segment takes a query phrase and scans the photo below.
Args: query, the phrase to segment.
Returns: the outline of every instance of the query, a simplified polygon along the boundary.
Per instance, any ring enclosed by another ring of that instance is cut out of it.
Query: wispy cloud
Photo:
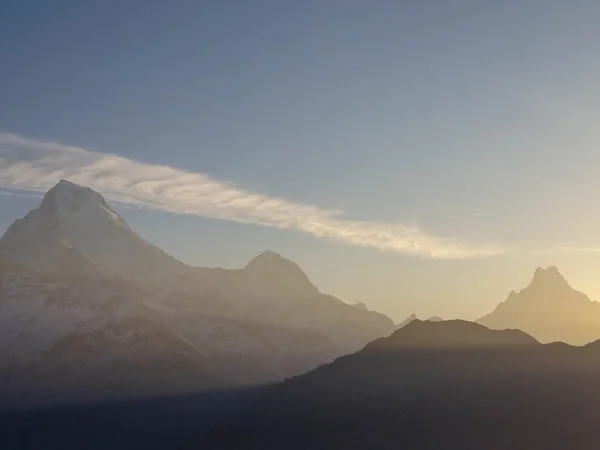
[[[347,220],[342,212],[322,209],[317,206],[293,202],[265,194],[253,193],[226,182],[218,181],[206,174],[188,172],[167,166],[147,164],[111,154],[93,152],[80,148],[35,140],[9,133],[0,132],[0,186],[43,193],[63,178],[99,191],[109,200],[173,213],[194,215],[305,232],[321,238],[333,239],[344,243],[423,257],[444,259],[482,257],[503,253],[501,246],[467,242],[457,239],[433,236],[414,226],[382,222]]]

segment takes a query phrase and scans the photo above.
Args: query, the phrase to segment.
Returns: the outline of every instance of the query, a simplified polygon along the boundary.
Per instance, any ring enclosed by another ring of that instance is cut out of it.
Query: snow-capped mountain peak
[[[75,215],[79,216],[80,221],[86,215],[88,221],[92,219],[97,220],[107,219],[130,230],[129,226],[121,216],[109,206],[101,194],[89,188],[81,186],[65,180],[61,180],[58,184],[48,191],[43,200],[39,209],[47,213],[53,214],[63,220],[68,220]]]
[[[156,273],[169,274],[174,267],[180,263],[146,241],[134,232],[117,212],[109,206],[101,194],[88,188],[80,186],[62,179],[58,184],[48,191],[38,208],[30,211],[25,218],[18,220],[12,224],[0,241],[0,251],[14,261],[39,270],[57,270],[57,261],[64,259],[66,253],[74,249],[82,262],[86,260],[92,264],[102,273],[112,275],[116,274],[135,279],[145,278],[151,280]]]
[[[40,206],[12,224],[0,241],[0,408],[3,401],[19,401],[60,391],[61,402],[70,395],[79,398],[78,390],[92,396],[106,388],[110,393],[113,384],[126,385],[128,395],[137,389],[158,394],[166,389],[176,391],[195,390],[210,383],[263,383],[304,372],[347,352],[359,349],[372,339],[390,334],[394,327],[390,319],[380,314],[353,307],[330,295],[321,294],[298,265],[274,252],[266,252],[252,259],[244,269],[210,269],[187,266],[171,257],[136,234],[98,192],[63,180],[47,192]],[[55,381],[47,381],[52,389],[45,391],[48,373],[52,373]],[[104,389],[89,389],[96,383]],[[81,380],[73,386],[67,380]]]

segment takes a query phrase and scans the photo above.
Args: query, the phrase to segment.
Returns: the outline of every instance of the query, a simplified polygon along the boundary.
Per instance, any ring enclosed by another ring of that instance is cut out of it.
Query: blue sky
[[[139,169],[138,182],[148,175],[148,166],[168,166],[190,174],[203,174],[219,184],[215,196],[222,194],[221,186],[233,187],[242,195],[243,209],[194,203],[194,195],[175,199],[173,190],[160,201],[177,203],[176,214],[162,206],[149,211],[120,204],[117,208],[140,234],[190,264],[240,267],[261,250],[272,249],[298,262],[321,289],[351,301],[361,301],[399,320],[409,314],[475,317],[488,311],[511,290],[525,286],[537,265],[555,264],[576,287],[599,299],[600,233],[598,123],[600,119],[600,31],[597,26],[600,4],[593,1],[351,1],[85,1],[0,2],[0,128],[5,152],[11,136],[10,166],[38,156],[45,143],[56,143],[61,156],[67,145],[87,150],[96,160],[106,154],[122,156]],[[4,229],[40,201],[31,192],[44,190],[52,174],[39,178],[8,176],[5,165],[0,208],[0,228]],[[285,219],[280,209],[259,215],[246,194],[284,201]],[[312,220],[305,207],[316,208],[319,224],[336,225],[330,235],[319,237],[306,231]],[[114,200],[133,193],[129,184],[113,191],[101,183],[97,187]],[[400,236],[408,230],[419,249],[407,251]],[[392,232],[393,248],[372,235]],[[300,214],[299,226],[276,228]],[[68,158],[69,170],[78,171],[80,163]],[[137,191],[136,203],[150,201]],[[233,215],[249,224],[224,220]],[[339,238],[350,230],[360,236]]]

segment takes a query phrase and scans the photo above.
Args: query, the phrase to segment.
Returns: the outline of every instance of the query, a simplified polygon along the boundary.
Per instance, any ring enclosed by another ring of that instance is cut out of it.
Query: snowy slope
[[[278,380],[308,371],[339,356],[339,349],[324,335],[308,331],[239,320],[226,316],[219,298],[184,296],[173,293],[146,290],[126,282],[91,278],[74,279],[55,274],[42,273],[11,263],[2,262],[0,266],[0,406],[40,404],[44,402],[86,400],[97,398],[111,398],[126,395],[151,395],[200,390],[217,386],[250,385]]]
[[[57,341],[74,332],[88,322],[97,321],[109,303],[110,292],[105,290],[99,291],[95,297],[90,295],[90,286],[79,288],[63,280],[8,263],[1,263],[0,268],[0,369],[16,362],[25,362],[52,348]]]

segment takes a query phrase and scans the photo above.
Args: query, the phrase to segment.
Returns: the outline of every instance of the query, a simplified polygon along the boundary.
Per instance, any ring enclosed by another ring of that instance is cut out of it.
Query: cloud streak
[[[0,132],[0,187],[44,193],[61,179],[66,179],[101,192],[108,200],[178,214],[186,214],[304,232],[318,237],[353,245],[375,248],[380,250],[438,259],[454,259],[492,256],[503,252],[501,246],[466,242],[456,239],[433,236],[414,226],[381,222],[348,220],[341,211],[326,210],[314,205],[293,202],[274,196],[250,192],[227,182],[218,181],[206,174],[188,172],[168,166],[147,164],[116,155],[89,151],[81,148],[34,140],[10,133]]]

